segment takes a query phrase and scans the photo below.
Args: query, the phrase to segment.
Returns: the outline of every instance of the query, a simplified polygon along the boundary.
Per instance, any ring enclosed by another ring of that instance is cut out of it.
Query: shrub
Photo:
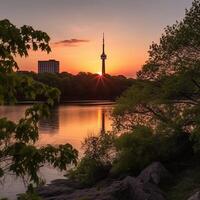
[[[116,146],[117,154],[116,159],[113,163],[113,166],[110,173],[117,175],[125,173],[131,173],[136,175],[143,169],[148,165],[155,161],[159,161],[167,164],[171,163],[175,161],[179,161],[186,158],[192,154],[192,146],[189,140],[189,136],[183,133],[161,134],[153,134],[153,131],[149,128],[142,126],[138,126],[133,132],[127,133],[122,135],[116,139]]]
[[[141,172],[144,168],[150,164],[155,161],[159,161],[166,165],[171,169],[176,170],[175,166],[179,166],[179,161],[183,161],[193,156],[192,145],[189,134],[179,131],[168,133],[156,134],[153,129],[145,126],[137,126],[133,131],[123,134],[119,136],[114,136],[111,134],[102,134],[98,136],[93,136],[86,139],[83,146],[85,150],[85,156],[79,163],[75,170],[71,171],[70,177],[76,179],[85,185],[91,185],[104,178],[109,175],[114,176],[119,176],[125,174],[129,174],[136,175]]]
[[[92,159],[88,157],[84,157],[80,162],[78,165],[75,170],[73,170],[69,173],[69,177],[76,180],[80,182],[81,185],[86,186],[90,186],[94,184],[98,181],[106,177],[110,169],[110,165],[106,165],[101,162],[98,160]]]
[[[115,143],[118,154],[111,170],[112,175],[113,174],[119,174],[123,173],[132,172],[136,173],[138,172],[147,165],[151,162],[157,158],[157,152],[154,137],[151,130],[146,127],[137,127],[134,132],[124,134],[117,138]]]
[[[84,186],[89,186],[94,184],[98,181],[104,178],[108,175],[109,171],[110,170],[113,158],[113,148],[114,140],[115,136],[113,134],[109,133],[102,133],[98,136],[93,136],[86,138],[83,144],[82,143],[82,147],[84,150],[84,156],[80,161],[75,169],[71,171],[68,175],[70,178],[78,180],[80,183],[86,185]]]

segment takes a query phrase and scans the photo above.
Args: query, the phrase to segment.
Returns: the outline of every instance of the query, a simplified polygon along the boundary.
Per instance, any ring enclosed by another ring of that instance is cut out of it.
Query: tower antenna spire
[[[104,35],[104,31],[103,34],[103,51],[101,55],[102,65],[102,75],[105,75],[105,60],[107,59],[107,55],[105,53],[105,46]]]
[[[105,44],[104,35],[104,31],[103,33],[103,54],[105,51]]]

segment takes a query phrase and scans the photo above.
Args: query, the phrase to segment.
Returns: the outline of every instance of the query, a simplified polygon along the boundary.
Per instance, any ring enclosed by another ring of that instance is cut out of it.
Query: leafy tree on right
[[[137,74],[137,82],[121,96],[117,102],[117,105],[114,111],[114,123],[115,131],[125,133],[134,134],[138,133],[138,128],[142,126],[150,130],[154,137],[164,138],[164,140],[156,139],[161,143],[155,143],[158,145],[153,158],[149,159],[149,162],[156,159],[164,160],[169,159],[174,160],[177,158],[182,158],[188,154],[197,155],[200,153],[200,0],[194,0],[190,9],[186,11],[185,17],[182,21],[178,22],[171,26],[167,26],[158,44],[154,43],[150,46],[149,57],[145,64]],[[120,158],[127,155],[122,151],[133,147],[133,145],[129,147],[121,145],[118,161],[120,163]],[[131,154],[138,150],[134,149]],[[173,141],[174,145],[169,145]],[[174,138],[172,141],[170,138]],[[149,153],[144,151],[144,153]]]

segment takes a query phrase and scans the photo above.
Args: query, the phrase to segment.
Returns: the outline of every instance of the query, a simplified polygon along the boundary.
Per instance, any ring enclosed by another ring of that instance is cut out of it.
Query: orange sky
[[[52,51],[49,55],[39,52],[31,52],[28,58],[17,58],[21,70],[37,71],[37,61],[42,60],[55,59],[60,61],[60,71],[66,71],[75,74],[81,71],[96,73],[101,71],[101,62],[100,57],[102,49],[102,32],[105,32],[106,52],[107,56],[106,65],[106,72],[112,75],[122,74],[130,77],[134,77],[136,72],[144,63],[148,56],[147,52],[152,41],[159,41],[159,38],[165,27],[174,23],[179,20],[184,16],[185,8],[190,7],[192,0],[113,0],[36,0],[32,1],[22,0],[1,0],[0,15],[1,18],[8,18],[14,24],[20,26],[27,24],[32,26],[37,29],[47,32],[51,38],[51,43]],[[54,45],[54,43],[67,40],[73,43],[60,43],[60,45]],[[72,41],[83,41],[74,43]]]
[[[51,44],[52,52],[48,54],[41,52],[30,52],[29,58],[17,58],[21,70],[28,70],[37,71],[37,60],[42,60],[55,59],[60,61],[60,71],[67,71],[71,73],[75,74],[81,71],[96,73],[101,71],[101,62],[100,57],[102,49],[102,39],[100,34],[97,39],[84,43],[78,44],[78,46],[70,46],[57,45]],[[135,72],[139,69],[146,59],[148,46],[141,48],[132,46],[127,43],[123,44],[113,37],[110,41],[107,36],[106,41],[106,52],[107,56],[106,65],[106,69],[107,73],[112,74],[123,74],[131,76],[134,76]]]

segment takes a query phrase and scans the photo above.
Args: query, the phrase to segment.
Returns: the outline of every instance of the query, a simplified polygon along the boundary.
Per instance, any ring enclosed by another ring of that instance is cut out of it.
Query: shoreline
[[[115,101],[107,100],[70,100],[68,101],[62,101],[57,105],[65,105],[69,104],[72,105],[113,105],[117,103]],[[38,103],[45,103],[42,101],[20,101],[15,104],[17,105],[28,105]]]

